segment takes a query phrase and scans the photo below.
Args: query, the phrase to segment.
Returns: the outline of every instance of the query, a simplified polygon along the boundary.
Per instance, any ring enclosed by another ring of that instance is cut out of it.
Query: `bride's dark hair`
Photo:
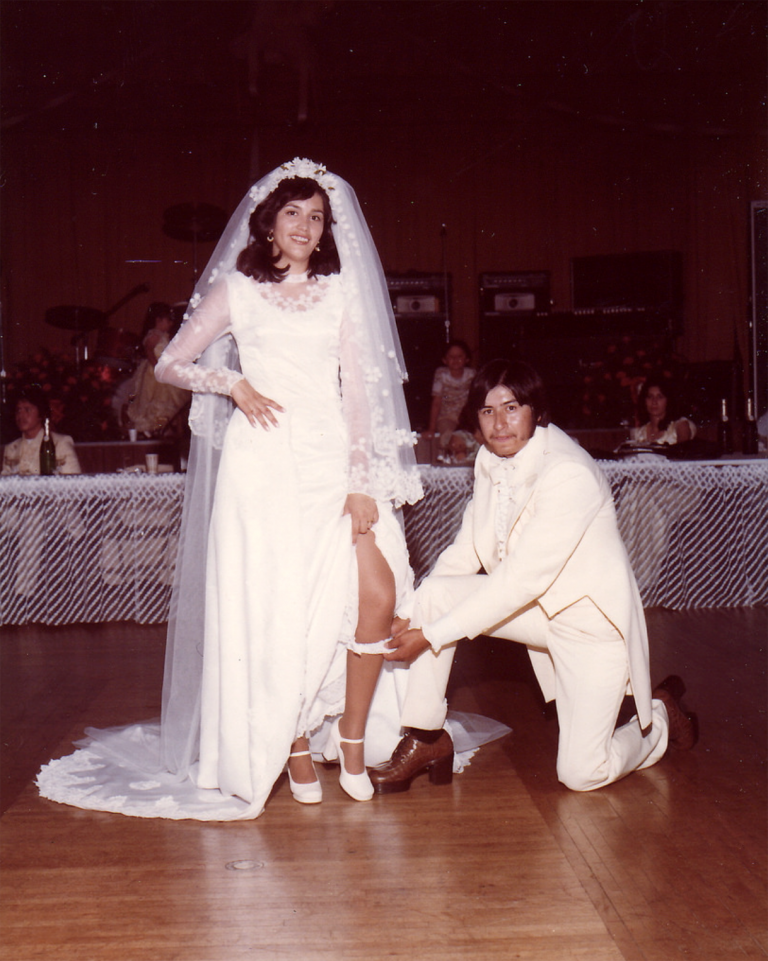
[[[259,282],[281,282],[288,268],[277,268],[276,263],[280,258],[280,254],[274,255],[272,241],[267,239],[274,227],[278,212],[288,203],[295,200],[307,200],[317,194],[322,198],[324,217],[323,231],[318,245],[320,249],[313,251],[309,258],[308,277],[331,274],[340,272],[340,262],[331,227],[334,222],[328,196],[315,180],[308,178],[289,178],[284,180],[255,208],[249,220],[251,242],[238,255],[236,266],[239,271]]]

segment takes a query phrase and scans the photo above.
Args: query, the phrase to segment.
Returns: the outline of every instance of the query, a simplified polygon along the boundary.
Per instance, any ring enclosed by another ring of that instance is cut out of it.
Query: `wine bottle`
[[[727,401],[724,397],[721,401],[721,411],[718,436],[719,442],[719,449],[721,455],[733,453],[733,442],[731,425],[729,419]]]
[[[56,468],[56,453],[54,443],[50,433],[50,426],[49,419],[46,418],[44,424],[44,436],[41,443],[39,455],[40,459],[40,475],[54,475]]]
[[[753,455],[758,453],[758,431],[754,411],[754,406],[752,398],[747,398],[747,404],[746,421],[744,427],[744,434],[742,448],[745,455]]]

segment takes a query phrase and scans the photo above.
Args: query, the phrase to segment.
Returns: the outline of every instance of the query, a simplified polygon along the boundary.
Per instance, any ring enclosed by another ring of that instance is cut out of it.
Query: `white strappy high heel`
[[[342,743],[362,744],[365,739],[351,739],[341,736],[339,729],[340,718],[337,718],[330,729],[328,743],[322,755],[329,761],[338,759],[340,764],[340,775],[339,782],[344,791],[356,801],[367,801],[373,797],[374,788],[366,770],[358,774],[351,773],[346,770]]]
[[[294,799],[298,802],[304,804],[313,804],[320,803],[323,797],[321,783],[317,780],[310,782],[296,782],[291,778],[290,763],[287,766],[290,789]],[[304,756],[308,756],[312,753],[308,750],[289,754],[289,758]]]

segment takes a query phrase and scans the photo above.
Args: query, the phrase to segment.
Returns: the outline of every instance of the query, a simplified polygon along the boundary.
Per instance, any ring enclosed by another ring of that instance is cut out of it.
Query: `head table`
[[[147,625],[167,620],[178,543],[185,475],[133,473],[43,477],[1,477],[0,491],[0,625],[34,623],[54,625],[130,620]],[[733,462],[672,462],[655,456],[649,461],[599,462],[614,493],[620,527],[645,605],[673,608],[768,604],[768,459]],[[469,468],[420,466],[426,497],[404,511],[405,530],[417,583],[428,573],[439,553],[455,536],[472,489],[472,472]]]

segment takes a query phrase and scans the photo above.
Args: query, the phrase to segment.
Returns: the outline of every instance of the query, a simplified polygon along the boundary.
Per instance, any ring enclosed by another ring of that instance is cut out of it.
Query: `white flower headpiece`
[[[296,157],[292,161],[284,163],[251,189],[250,195],[256,206],[277,187],[279,183],[286,179],[299,178],[305,178],[314,180],[328,193],[329,199],[333,198],[331,193],[336,187],[338,179],[334,174],[328,172],[325,166],[309,159]]]

